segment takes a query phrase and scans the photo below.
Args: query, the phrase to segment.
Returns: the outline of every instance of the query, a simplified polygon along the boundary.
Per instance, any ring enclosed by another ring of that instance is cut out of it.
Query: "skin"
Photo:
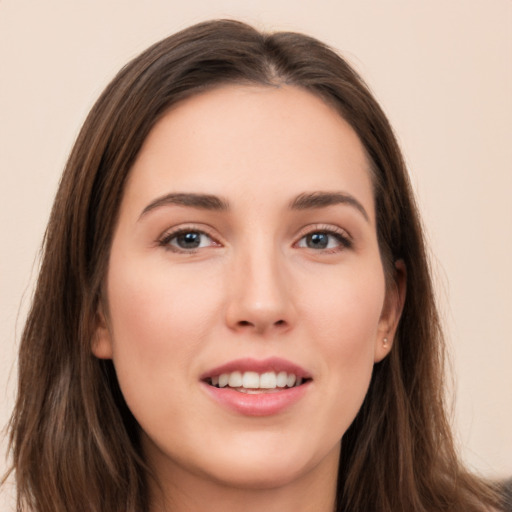
[[[161,487],[152,484],[152,511],[254,510],[281,511],[333,511],[340,440],[360,408],[368,387],[374,365],[389,353],[403,302],[404,271],[398,266],[396,284],[387,288],[376,235],[374,201],[367,157],[355,132],[329,105],[307,92],[291,86],[267,87],[228,85],[197,95],[177,105],[160,120],[145,141],[127,183],[112,244],[106,287],[108,314],[101,310],[92,352],[99,358],[112,358],[125,400],[141,426],[143,451]],[[199,378],[205,371],[235,359],[249,357],[260,359],[276,356],[306,368],[312,378],[302,399],[277,414],[259,417],[247,416],[220,406],[204,390]],[[169,193],[205,194],[219,196],[230,208],[215,211],[195,206],[154,202]],[[343,202],[322,207],[290,208],[290,203],[303,194],[318,192],[343,193],[360,204]],[[182,248],[173,231],[205,232],[197,249]],[[311,245],[311,233],[322,236],[328,247]]]

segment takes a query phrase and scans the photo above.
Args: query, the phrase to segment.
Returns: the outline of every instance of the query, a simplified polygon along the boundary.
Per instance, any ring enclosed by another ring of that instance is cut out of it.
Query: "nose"
[[[285,332],[292,328],[296,319],[296,311],[293,296],[292,284],[286,264],[275,249],[266,248],[261,245],[253,250],[245,251],[236,257],[230,270],[228,301],[226,312],[226,321],[229,328],[238,331],[262,335]]]

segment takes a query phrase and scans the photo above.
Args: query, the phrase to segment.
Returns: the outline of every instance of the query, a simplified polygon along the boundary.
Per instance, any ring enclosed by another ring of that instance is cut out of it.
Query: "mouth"
[[[292,372],[282,371],[266,371],[264,372],[235,370],[231,372],[224,372],[204,379],[205,383],[216,388],[228,388],[243,393],[252,394],[269,393],[273,393],[301,386],[312,379],[304,377]]]
[[[311,376],[304,368],[282,358],[272,357],[262,360],[247,358],[234,360],[211,370],[201,376],[202,381],[213,388],[237,391],[241,393],[252,394],[274,393],[301,387],[313,380]]]
[[[303,368],[287,360],[275,357],[262,360],[248,358],[235,360],[207,371],[200,378],[207,395],[222,407],[237,414],[251,417],[276,415],[289,410],[306,397],[311,389],[312,375]]]

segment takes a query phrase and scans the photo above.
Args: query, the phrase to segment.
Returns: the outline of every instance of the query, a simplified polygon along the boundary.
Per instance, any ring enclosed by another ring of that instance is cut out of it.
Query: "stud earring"
[[[388,339],[386,336],[383,340],[384,347],[385,345],[386,347],[388,343]]]

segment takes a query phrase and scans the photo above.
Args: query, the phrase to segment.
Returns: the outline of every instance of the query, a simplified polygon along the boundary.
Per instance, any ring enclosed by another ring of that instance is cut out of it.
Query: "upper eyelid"
[[[342,252],[346,250],[354,248],[354,239],[350,233],[347,230],[336,225],[320,224],[310,225],[302,229],[296,237],[293,246],[299,249],[313,250],[318,254],[330,254]],[[303,239],[315,233],[324,233],[331,237],[337,239],[339,246],[335,248],[315,248],[305,247],[300,245]]]
[[[213,229],[209,227],[205,228],[204,225],[200,227],[196,225],[191,224],[183,226],[182,225],[167,229],[157,239],[156,243],[161,246],[172,245],[168,243],[174,238],[178,236],[183,233],[192,232],[196,232],[205,235],[211,239],[215,244],[220,245],[224,245],[222,241],[220,241],[218,236],[217,236],[211,232]],[[184,250],[184,252],[193,252],[193,250]]]
[[[353,240],[353,237],[349,231],[344,228],[335,225],[319,223],[320,224],[311,224],[300,229],[296,236],[301,238],[315,232],[323,232],[336,234],[344,236],[350,240]]]
[[[212,238],[217,238],[213,232],[213,228],[209,226],[203,224],[199,225],[199,224],[192,223],[190,224],[181,224],[177,226],[166,229],[159,238],[160,239],[166,238],[170,236],[175,236],[181,233],[186,232],[196,232],[204,234]]]

